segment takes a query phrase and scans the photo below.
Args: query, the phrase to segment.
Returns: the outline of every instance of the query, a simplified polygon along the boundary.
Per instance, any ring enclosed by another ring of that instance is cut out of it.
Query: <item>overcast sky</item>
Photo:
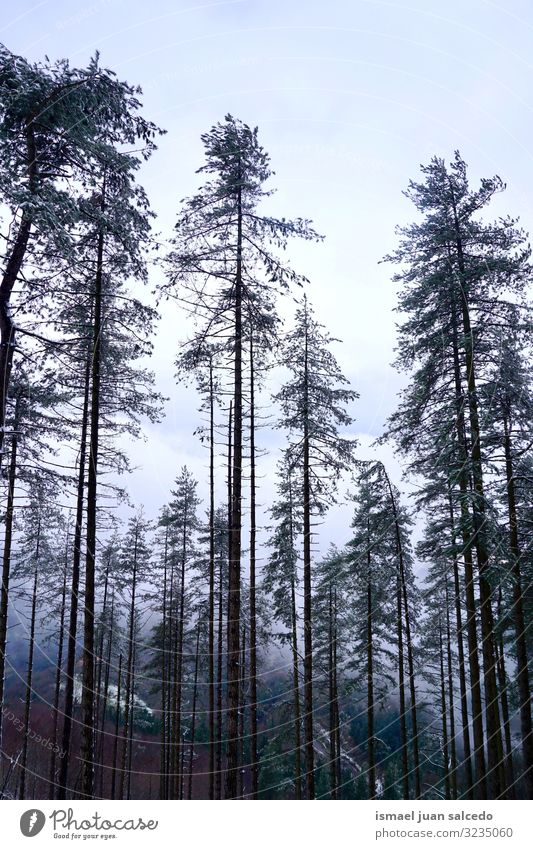
[[[94,2],[18,0],[5,15],[0,37],[9,49],[32,59],[69,57],[73,65],[85,65],[95,50],[120,77],[143,87],[144,115],[169,131],[140,176],[158,216],[157,229],[169,237],[180,199],[194,192],[200,180],[194,171],[203,163],[200,135],[229,113],[260,128],[260,139],[271,156],[276,194],[269,206],[280,215],[309,217],[327,238],[322,245],[304,243],[290,248],[295,268],[311,277],[310,297],[330,333],[344,340],[334,351],[360,397],[352,409],[364,456],[373,437],[378,436],[403,381],[390,366],[394,344],[394,290],[391,267],[378,261],[395,246],[394,226],[413,219],[413,207],[401,194],[410,178],[417,178],[419,165],[436,153],[449,159],[457,147],[470,165],[472,180],[498,172],[509,188],[493,205],[494,213],[520,214],[524,228],[532,227],[532,153],[531,140],[533,11],[529,0],[447,0],[382,1],[369,0],[241,0],[208,3],[173,0],[103,0]],[[179,340],[187,336],[187,324],[171,310],[163,318],[154,360],[161,390],[172,397],[164,424],[150,429],[150,445],[131,448],[134,462],[145,466],[131,480],[132,495],[153,513],[165,499],[179,467],[187,462],[199,477],[205,475],[205,455],[192,434],[197,422],[194,394],[174,389],[173,362]]]

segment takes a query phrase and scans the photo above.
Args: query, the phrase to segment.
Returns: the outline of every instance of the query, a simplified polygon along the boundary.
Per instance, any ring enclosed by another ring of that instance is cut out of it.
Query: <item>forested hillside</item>
[[[498,175],[474,181],[459,150],[424,163],[406,188],[413,223],[397,228],[396,249],[382,260],[397,293],[396,367],[404,386],[371,452],[356,438],[361,387],[351,385],[338,361],[335,327],[326,328],[312,302],[332,281],[306,278],[294,260],[329,236],[305,214],[292,219],[277,201],[275,167],[257,129],[231,114],[216,116],[198,142],[197,192],[182,200],[180,185],[165,185],[175,204],[175,227],[165,233],[143,187],[143,175],[164,131],[145,114],[141,91],[103,66],[98,55],[84,68],[60,62],[33,63],[0,47],[0,201],[2,245],[0,296],[1,595],[0,600],[0,795],[6,799],[237,799],[508,799],[533,797],[533,741],[530,686],[533,651],[533,393],[531,365],[531,254],[525,222],[494,212],[493,201],[506,187]],[[184,461],[173,470],[174,488],[158,487],[158,504],[134,502],[129,484],[137,473],[127,454],[135,440],[145,439],[142,465],[149,470],[158,427],[169,426],[166,397],[149,360],[155,349],[195,395],[191,435],[203,449],[204,477],[198,480]],[[188,334],[161,349],[160,316],[186,316]],[[330,540],[324,521],[337,513],[339,532]],[[400,478],[384,459],[392,452],[404,475]]]

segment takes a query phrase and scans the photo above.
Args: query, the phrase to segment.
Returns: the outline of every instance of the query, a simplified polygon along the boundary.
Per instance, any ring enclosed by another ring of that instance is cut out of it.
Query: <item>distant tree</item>
[[[207,161],[198,171],[212,176],[195,196],[185,201],[176,226],[176,234],[168,260],[168,282],[162,291],[172,294],[197,316],[198,324],[197,338],[225,340],[232,383],[233,409],[233,438],[230,543],[228,642],[228,708],[227,712],[228,732],[226,794],[230,799],[237,796],[239,739],[238,716],[239,712],[240,616],[244,404],[243,400],[244,344],[247,318],[252,318],[258,308],[261,313],[273,311],[275,294],[303,281],[272,249],[283,249],[291,235],[313,240],[319,238],[306,219],[291,221],[262,214],[258,208],[261,201],[272,193],[263,187],[271,174],[268,155],[259,143],[257,131],[229,115],[202,137]]]
[[[27,779],[28,751],[31,726],[31,710],[34,693],[33,686],[35,645],[38,625],[37,600],[43,601],[46,597],[46,585],[52,582],[63,554],[62,549],[59,545],[62,520],[61,514],[54,504],[54,500],[57,496],[57,489],[37,477],[33,482],[32,493],[29,502],[24,511],[24,516],[14,564],[13,577],[32,589],[29,595],[23,589],[21,601],[29,606],[29,626],[27,630],[29,645],[24,704],[24,723],[18,795],[21,800],[27,798]],[[42,617],[44,611],[39,604],[39,613]]]
[[[491,558],[486,482],[487,468],[483,452],[484,437],[480,403],[480,388],[486,376],[486,363],[498,339],[516,324],[517,304],[522,303],[530,270],[530,251],[525,235],[509,217],[485,224],[479,215],[504,185],[499,177],[483,179],[478,190],[469,187],[466,165],[457,151],[450,166],[436,156],[422,169],[423,183],[410,182],[407,193],[423,219],[400,230],[401,241],[398,250],[388,259],[405,267],[394,277],[401,285],[398,308],[406,316],[400,328],[399,366],[415,371],[398,410],[391,418],[389,432],[415,460],[411,468],[426,462],[446,435],[450,446],[452,433],[456,444],[455,457],[449,453],[458,487],[452,490],[463,536],[468,638],[472,685],[474,731],[475,787],[480,798],[499,798],[505,791],[493,628]],[[488,758],[485,764],[478,644],[475,625],[474,555],[480,596],[481,642]]]
[[[278,490],[278,498],[270,510],[275,523],[268,544],[270,555],[265,564],[261,589],[264,608],[268,604],[272,610],[275,622],[274,638],[290,646],[292,658],[292,681],[294,724],[294,777],[295,797],[300,800],[303,796],[302,747],[301,743],[302,731],[300,679],[300,657],[298,636],[300,618],[297,602],[297,593],[300,583],[298,565],[299,553],[296,539],[301,532],[301,522],[298,518],[298,511],[294,501],[291,476],[286,461],[280,464]]]
[[[533,415],[533,388],[531,384],[530,361],[523,337],[526,329],[517,316],[514,333],[504,340],[490,376],[482,390],[483,408],[491,412],[484,416],[487,449],[493,460],[503,467],[503,509],[507,519],[509,564],[505,569],[513,587],[508,605],[512,612],[508,618],[515,624],[513,645],[516,655],[516,677],[518,686],[524,775],[528,798],[533,798],[533,733],[531,721],[530,656],[527,644],[528,622],[524,599],[528,585],[523,576],[524,560],[531,557],[531,543],[520,526],[519,517],[517,485],[521,460],[529,452],[533,439],[532,419]],[[500,653],[500,669],[504,661],[503,649]],[[501,609],[501,597],[498,605]]]
[[[130,799],[131,766],[127,766],[131,759],[131,734],[133,727],[133,715],[135,699],[135,673],[137,657],[137,649],[136,640],[139,615],[139,587],[151,577],[151,551],[147,537],[150,527],[141,512],[129,519],[127,532],[122,542],[116,579],[118,585],[129,598],[127,621],[127,653],[124,704],[124,717],[119,788],[119,798],[124,798],[126,787],[128,792],[126,797]]]
[[[5,523],[2,558],[2,580],[0,596],[0,705],[3,707],[10,583],[15,533],[15,521],[20,510],[27,502],[27,498],[36,487],[56,486],[56,490],[63,482],[63,476],[52,466],[46,463],[44,455],[48,451],[49,443],[60,439],[63,434],[63,424],[54,416],[54,409],[64,398],[40,369],[30,366],[19,371],[12,380],[7,407],[6,430],[9,439],[8,464],[3,470],[6,481],[6,496]],[[3,712],[0,716],[0,743],[3,717]]]
[[[322,516],[334,499],[336,484],[341,473],[352,465],[355,440],[341,435],[339,429],[351,424],[352,420],[345,407],[357,397],[357,393],[343,386],[348,383],[328,347],[333,340],[316,320],[305,295],[303,301],[297,310],[293,329],[286,335],[281,358],[292,376],[275,397],[281,408],[280,426],[288,432],[289,442],[286,457],[294,485],[294,500],[301,517],[303,531],[304,653],[304,721],[307,798],[314,798],[313,681],[312,613],[312,516]]]
[[[394,652],[390,637],[394,632],[396,620],[397,581],[396,552],[390,506],[374,467],[365,467],[358,476],[358,487],[354,496],[355,508],[352,524],[353,535],[347,546],[346,557],[351,574],[353,601],[353,614],[357,624],[352,651],[354,675],[353,685],[366,688],[368,798],[375,799],[378,793],[378,784],[375,723],[377,705],[384,702],[387,692],[393,681]]]

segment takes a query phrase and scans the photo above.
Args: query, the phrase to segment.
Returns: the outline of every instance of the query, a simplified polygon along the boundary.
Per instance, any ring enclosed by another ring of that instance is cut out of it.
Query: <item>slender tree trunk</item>
[[[330,583],[329,590],[328,627],[329,634],[328,647],[328,661],[329,707],[329,762],[330,784],[330,799],[337,799],[336,745],[335,712],[334,662],[334,639],[332,587]]]
[[[520,722],[521,728],[524,784],[527,798],[533,799],[533,734],[531,716],[531,696],[528,665],[528,655],[526,637],[527,632],[525,622],[521,568],[521,552],[519,540],[514,473],[509,424],[504,417],[504,443],[506,467],[507,500],[511,557],[511,566],[514,583],[513,592],[513,607],[517,665],[516,674],[520,707]]]
[[[304,381],[303,438],[303,573],[304,595],[304,721],[307,799],[315,799],[314,764],[313,698],[312,620],[312,587],[311,564],[311,502],[309,412],[308,336],[306,319],[306,327],[304,343]]]
[[[474,794],[477,799],[486,799],[486,768],[485,761],[482,705],[481,694],[476,615],[476,603],[474,593],[474,581],[471,546],[468,531],[463,530],[463,544],[466,614],[466,622],[468,642],[470,674],[473,731],[474,745],[475,777]],[[466,509],[462,506],[463,519],[462,526],[468,517]]]
[[[405,685],[404,660],[403,629],[402,596],[402,592],[400,576],[398,570],[397,579],[397,628],[398,650],[398,671],[399,693],[400,723],[401,756],[402,770],[402,793],[404,801],[409,799],[409,771],[407,737],[406,710]]]
[[[371,553],[370,535],[368,535],[367,552],[367,734],[368,756],[368,799],[376,799],[375,742],[374,735],[374,681],[373,658],[373,603],[372,580]]]
[[[214,661],[215,647],[215,530],[215,492],[214,459],[215,446],[214,441],[214,399],[213,362],[211,357],[209,363],[209,412],[210,416],[209,429],[209,450],[210,454],[209,463],[209,581],[209,614],[208,650],[209,654],[208,665],[209,693],[209,799],[215,799],[215,761],[216,749],[215,726],[215,694],[216,690]]]
[[[302,799],[303,795],[302,773],[301,720],[300,680],[299,667],[298,638],[298,617],[296,601],[297,562],[294,566],[294,573],[290,576],[291,596],[291,636],[293,667],[294,718],[295,738],[295,793],[296,799]],[[288,478],[289,512],[290,548],[294,552],[294,533],[292,483],[289,469]]]
[[[48,789],[48,799],[54,799],[56,782],[57,747],[59,718],[59,706],[61,686],[61,678],[63,658],[65,614],[66,602],[67,578],[67,566],[69,551],[69,540],[67,531],[67,537],[64,572],[61,595],[60,612],[59,632],[56,665],[56,670],[53,707],[52,714],[53,720],[52,743],[53,743],[50,758]]]
[[[297,620],[295,582],[294,575],[291,579],[291,613],[292,635],[293,682],[294,704],[295,756],[295,791],[296,799],[302,799],[302,774],[301,751],[301,719],[300,696],[299,666],[298,649]]]
[[[7,402],[9,394],[10,380],[16,341],[15,336],[15,326],[10,313],[10,301],[12,292],[22,268],[30,236],[32,225],[31,214],[26,206],[22,213],[17,232],[12,244],[0,285],[0,458],[2,453],[5,431]],[[34,121],[34,115],[26,117],[25,126],[28,184],[31,193],[36,193],[38,188],[38,163]]]
[[[94,303],[94,326],[91,374],[92,379],[91,396],[90,437],[87,497],[87,519],[84,617],[83,677],[82,698],[82,734],[81,757],[83,765],[82,776],[82,793],[87,798],[92,798],[94,793],[94,629],[97,498],[100,409],[100,378],[101,356],[103,267],[104,243],[104,234],[102,229],[98,235]],[[105,200],[105,177],[101,197],[101,207],[103,211]]]
[[[514,773],[513,750],[508,699],[507,695],[508,679],[505,666],[505,661],[503,639],[500,637],[495,644],[498,678],[503,725],[505,749],[505,765],[507,796],[510,800],[515,798],[515,790],[514,786],[515,780]]]
[[[180,740],[178,736],[177,724],[178,710],[178,694],[179,658],[180,647],[179,646],[179,595],[175,607],[174,624],[172,638],[173,653],[172,658],[172,665],[171,688],[170,696],[171,700],[171,711],[169,737],[171,742],[170,759],[170,777],[169,781],[170,787],[170,798],[175,799],[179,798],[180,750]]]
[[[221,556],[219,566],[219,600],[218,623],[218,644],[217,677],[218,682],[217,695],[217,739],[215,785],[215,794],[217,799],[221,799],[223,795],[222,768],[223,692],[223,623],[224,597],[223,566],[223,560]],[[229,573],[229,566],[231,539],[232,505],[232,463],[233,403],[231,399],[229,405],[227,440],[227,531],[228,560],[227,565]],[[225,607],[229,614],[229,595]]]
[[[199,657],[200,626],[200,622],[198,622],[197,629],[197,634],[195,656],[195,666],[193,692],[191,724],[191,733],[189,757],[188,782],[187,797],[190,801],[192,798],[192,788],[193,776],[194,754],[195,735],[196,725],[196,714],[198,683]]]
[[[457,799],[458,792],[457,769],[456,735],[455,720],[455,705],[453,663],[451,637],[449,592],[448,583],[448,576],[446,573],[445,580],[446,622],[446,641],[448,692],[450,727],[449,745],[450,747],[450,782],[451,798]]]
[[[495,799],[505,796],[505,778],[503,774],[503,754],[499,713],[493,634],[494,628],[491,599],[491,588],[486,576],[489,565],[489,558],[486,539],[486,528],[485,503],[476,381],[476,369],[468,297],[468,279],[463,251],[462,235],[452,189],[452,199],[458,264],[461,281],[459,293],[462,317],[471,441],[470,450],[474,491],[473,506],[473,526],[478,566],[484,685],[485,691],[485,709],[487,733],[488,773],[487,777],[489,796]]]
[[[177,796],[180,800],[183,796],[182,788],[183,784],[183,771],[181,766],[184,756],[181,748],[183,744],[182,739],[182,699],[183,677],[183,647],[185,603],[186,544],[188,531],[188,517],[186,508],[183,520],[183,533],[180,578],[180,589],[176,645],[177,657],[175,691],[175,734],[177,762]]]
[[[174,700],[177,656],[175,648],[175,636],[177,624],[174,613],[175,605],[175,595],[174,591],[175,577],[174,565],[175,557],[173,548],[172,554],[169,587],[168,618],[168,635],[167,639],[169,650],[167,669],[167,695],[166,699],[167,709],[166,738],[167,742],[166,749],[166,766],[165,770],[167,798],[172,798],[175,794],[175,776],[176,772],[175,757],[174,722]]]
[[[135,686],[136,652],[136,648],[134,643],[133,654],[132,674],[130,704],[130,717],[128,739],[128,751],[127,776],[126,799],[131,800],[132,774],[133,740],[135,701]]]
[[[184,787],[185,765],[185,759],[187,748],[185,739],[186,733],[185,729],[183,729],[181,741],[180,751],[179,768],[179,773],[178,796],[181,801],[184,797]]]
[[[464,652],[462,615],[461,604],[461,595],[458,564],[457,556],[454,551],[452,560],[453,564],[454,594],[458,656],[460,697],[463,750],[463,759],[465,771],[466,783],[465,798],[473,799],[473,774],[470,739],[466,675]],[[450,493],[448,503],[449,507],[452,544],[455,547],[455,525],[452,498]]]
[[[10,300],[12,291],[21,269],[28,243],[31,229],[31,218],[25,211],[21,217],[18,230],[0,285],[0,458],[2,453],[6,421],[7,402],[9,393],[10,379],[16,342],[15,335],[15,326],[10,313]]]
[[[20,774],[19,799],[25,799],[26,777],[28,743],[30,728],[31,703],[32,699],[33,667],[35,636],[37,594],[38,574],[38,565],[41,527],[39,520],[36,556],[36,565],[34,571],[31,614],[29,648],[25,702],[24,725],[22,753],[20,763]]]
[[[421,794],[421,780],[419,756],[419,746],[418,713],[416,691],[416,681],[415,677],[413,644],[411,632],[409,604],[405,576],[402,566],[400,569],[400,577],[402,584],[406,643],[407,653],[411,714],[413,759],[413,767],[415,783],[415,798],[420,798]]]
[[[336,761],[335,765],[337,792],[337,798],[341,799],[341,744],[340,719],[338,689],[338,660],[337,656],[338,652],[337,625],[337,597],[335,588],[334,595],[334,628],[333,659],[333,671],[334,669],[333,681],[334,695],[333,693],[334,713],[334,721],[336,752]]]
[[[505,748],[505,767],[507,795],[509,799],[515,799],[515,782],[513,756],[513,748],[510,721],[508,698],[508,679],[505,666],[505,655],[503,635],[500,628],[500,632],[495,642],[495,646],[499,688],[503,725]],[[498,595],[498,604],[497,611],[498,621],[502,622],[502,589],[500,584]]]
[[[117,681],[116,712],[113,745],[112,774],[111,787],[111,798],[113,801],[116,797],[116,780],[118,757],[119,725],[120,721],[121,688],[122,674],[122,664],[123,656],[121,651],[119,657]]]
[[[106,567],[104,577],[104,590],[99,632],[97,653],[94,659],[95,669],[96,691],[95,695],[96,699],[95,706],[95,752],[98,753],[99,745],[100,740],[98,736],[102,694],[102,685],[104,642],[105,620],[106,619],[109,575],[109,561]],[[102,767],[98,765],[98,756],[95,759],[95,788],[98,781],[101,783],[102,775]]]
[[[124,717],[122,733],[121,764],[119,780],[119,799],[124,799],[126,784],[126,779],[128,756],[129,733],[131,718],[131,684],[132,680],[131,661],[133,654],[131,644],[128,648],[128,655],[126,671],[124,706]]]
[[[243,624],[241,645],[240,678],[240,700],[239,723],[239,765],[238,788],[238,797],[243,799],[245,791],[245,770],[244,766],[246,762],[245,755],[245,727],[246,705],[246,626]]]
[[[223,687],[222,683],[223,673],[223,567],[222,556],[219,565],[219,588],[218,611],[218,636],[217,659],[217,690],[216,713],[216,754],[215,777],[215,799],[222,799],[222,733],[223,723],[222,721]]]
[[[418,719],[413,647],[411,632],[411,622],[402,542],[396,501],[390,480],[383,466],[384,473],[388,486],[394,519],[399,571],[403,601],[409,684],[411,712],[413,759],[413,768],[415,783],[415,799],[421,798],[421,782],[418,735]]]
[[[126,774],[130,728],[132,720],[133,686],[134,676],[135,615],[137,582],[138,538],[139,530],[136,526],[134,539],[133,564],[131,590],[131,601],[129,619],[128,652],[125,688],[125,700],[122,754],[121,762],[120,789],[119,799],[123,799],[126,785]]]
[[[168,555],[168,525],[165,529],[164,558],[164,573],[163,594],[162,617],[162,642],[161,663],[162,667],[161,686],[161,706],[160,729],[160,762],[159,791],[160,799],[167,799],[168,778],[166,753],[167,741],[166,729],[167,717],[167,688],[168,684],[167,679],[167,577]]]
[[[239,712],[240,609],[242,507],[243,413],[242,384],[242,204],[240,178],[237,193],[237,263],[235,283],[234,356],[234,423],[230,537],[227,644],[227,675],[228,687],[226,796],[230,799],[236,798],[238,789],[239,729],[238,716]]]
[[[249,659],[250,669],[250,753],[251,775],[251,799],[257,799],[259,783],[258,741],[257,714],[257,625],[256,602],[256,477],[255,446],[255,384],[253,338],[251,333],[250,338],[250,586],[249,590],[250,610],[250,655]]]
[[[480,800],[487,799],[487,788],[484,733],[477,630],[476,607],[472,550],[473,541],[470,531],[470,518],[467,503],[469,497],[468,474],[468,457],[465,422],[465,401],[461,382],[458,340],[458,331],[454,314],[452,318],[453,326],[453,351],[456,412],[456,430],[458,443],[460,471],[459,475],[461,530],[463,549],[467,636],[469,660],[475,771],[475,783],[473,787],[475,797]]]
[[[77,634],[82,532],[86,459],[89,413],[90,384],[92,352],[89,348],[85,365],[84,389],[77,488],[76,515],[73,548],[73,565],[71,579],[69,623],[67,642],[67,653],[65,683],[64,716],[61,747],[64,754],[60,764],[57,799],[64,800],[67,794],[74,702],[74,675],[76,656],[76,642]]]
[[[11,556],[13,532],[14,506],[14,499],[17,469],[18,430],[19,422],[20,399],[16,398],[15,405],[13,432],[11,439],[11,446],[8,479],[8,486],[3,553],[2,582],[0,593],[0,735],[0,750],[2,746],[2,735],[5,681],[5,664],[7,641],[7,628],[9,608],[9,587],[11,567]]]
[[[442,718],[442,745],[443,771],[445,790],[445,800],[451,799],[450,788],[449,759],[448,743],[447,722],[446,688],[445,681],[442,630],[442,623],[439,615],[439,657],[440,679],[441,712]]]
[[[105,749],[105,726],[108,701],[113,641],[114,623],[114,603],[115,597],[113,588],[111,602],[106,663],[106,669],[104,679],[104,693],[101,712],[99,743],[100,782],[100,797],[104,798],[104,775],[105,771],[104,767]]]

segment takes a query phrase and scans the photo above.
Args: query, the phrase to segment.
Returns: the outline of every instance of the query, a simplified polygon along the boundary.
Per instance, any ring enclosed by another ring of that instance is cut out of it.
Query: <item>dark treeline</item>
[[[533,596],[533,413],[529,290],[532,274],[528,236],[511,217],[491,217],[490,201],[506,187],[497,176],[472,187],[462,155],[433,159],[407,188],[415,222],[398,230],[397,250],[388,258],[398,290],[397,369],[405,375],[405,388],[377,443],[394,445],[407,483],[402,492],[382,462],[365,458],[354,437],[358,398],[332,353],[336,342],[311,307],[313,285],[288,261],[292,240],[322,241],[311,220],[266,214],[264,200],[273,194],[270,161],[256,130],[229,115],[204,134],[198,193],[176,204],[176,224],[166,239],[152,234],[153,213],[138,177],[163,130],[143,117],[139,89],[121,81],[95,57],[85,69],[64,62],[33,64],[0,48],[0,192],[2,223],[0,302],[0,428],[3,530],[0,611],[0,794],[2,798],[493,799],[533,797],[533,741],[530,692]],[[199,398],[196,436],[205,448],[206,478],[200,483],[185,465],[175,470],[173,489],[147,510],[131,503],[120,475],[131,470],[124,446],[163,418],[164,400],[147,365],[155,341],[160,304],[187,317],[189,334],[167,353],[178,380],[192,384]],[[319,528],[329,510],[341,510],[348,499],[353,520],[325,554]],[[275,456],[265,453],[266,431],[278,430],[282,446]],[[157,264],[159,282],[155,293],[147,285]],[[275,498],[264,476],[275,468]]]

